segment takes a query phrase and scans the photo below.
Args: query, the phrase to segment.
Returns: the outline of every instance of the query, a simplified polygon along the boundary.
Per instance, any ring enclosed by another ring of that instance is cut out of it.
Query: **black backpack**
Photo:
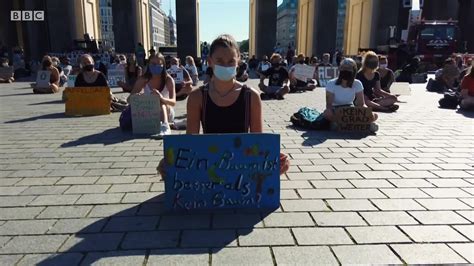
[[[445,92],[443,98],[442,98],[438,101],[439,105],[440,108],[447,109],[456,109],[460,102],[461,98],[459,94],[459,93],[452,91],[447,91],[449,92]]]

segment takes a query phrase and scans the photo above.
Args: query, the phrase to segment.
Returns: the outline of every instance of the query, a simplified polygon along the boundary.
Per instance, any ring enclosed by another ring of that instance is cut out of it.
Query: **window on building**
[[[412,6],[412,0],[402,0],[403,2],[403,7],[406,8],[411,8]],[[424,3],[424,0],[420,0],[420,7],[423,7]]]

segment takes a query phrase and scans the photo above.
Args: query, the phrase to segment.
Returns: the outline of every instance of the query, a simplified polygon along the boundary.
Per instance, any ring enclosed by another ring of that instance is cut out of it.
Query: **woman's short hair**
[[[378,61],[379,59],[376,53],[372,51],[369,51],[365,53],[362,60],[362,71],[364,71],[367,67],[368,60],[369,61],[374,59]]]
[[[281,60],[282,58],[282,56],[281,55],[277,53],[273,53],[270,59],[270,61],[273,61],[275,59]]]
[[[228,48],[235,49],[235,52],[236,50],[238,56],[240,56],[240,50],[238,45],[234,38],[230,35],[228,34],[224,34],[219,36],[211,43],[209,56],[212,56],[215,51],[219,48]]]
[[[194,58],[191,56],[186,56],[186,61],[188,61],[192,64],[190,65],[195,65]]]

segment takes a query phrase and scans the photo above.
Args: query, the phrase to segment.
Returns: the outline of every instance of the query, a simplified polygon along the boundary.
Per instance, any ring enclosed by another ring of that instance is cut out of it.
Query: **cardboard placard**
[[[109,87],[77,87],[73,88],[65,88],[66,100],[66,115],[78,116],[89,115],[101,115],[110,114],[110,104],[111,100],[110,89]]]
[[[176,69],[170,69],[167,71],[170,76],[174,79],[175,83],[176,84],[180,84],[184,82],[184,72],[182,68],[178,68]]]
[[[411,95],[411,89],[409,83],[401,82],[393,82],[390,88],[390,93],[394,95]]]
[[[108,82],[110,87],[117,87],[119,81],[125,82],[124,68],[118,68],[116,69],[108,69]]]
[[[75,87],[75,83],[77,76],[78,75],[68,75],[67,86],[68,87],[73,88],[71,87]]]
[[[9,79],[13,77],[14,75],[14,70],[13,66],[9,66],[7,67],[0,67],[0,78],[7,79]]]
[[[160,119],[161,121],[160,113],[161,109],[160,100],[157,95],[132,95],[130,98],[132,120],[133,134],[156,134],[160,132]]]
[[[325,87],[328,81],[338,77],[339,73],[339,71],[338,67],[318,67],[318,71],[319,77],[320,86]]]
[[[41,88],[48,88],[50,84],[50,75],[51,75],[50,71],[44,70],[42,70],[37,72],[36,87]]]
[[[210,135],[170,135],[164,137],[164,147],[166,170],[165,189],[166,205],[169,209],[176,210],[213,209],[243,209],[266,208],[278,208],[280,199],[280,136],[275,134],[228,134]]]
[[[310,79],[313,79],[315,70],[315,68],[314,66],[310,66],[303,64],[296,64],[294,74],[295,78],[304,82],[306,82]]]
[[[340,107],[342,108],[337,108],[335,113],[336,117],[337,130],[342,131],[370,132],[370,126],[373,116],[372,109],[364,107]]]

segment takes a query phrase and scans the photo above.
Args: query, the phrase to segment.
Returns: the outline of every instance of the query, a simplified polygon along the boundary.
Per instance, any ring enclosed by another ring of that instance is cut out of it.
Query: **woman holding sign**
[[[43,84],[43,86],[37,82],[33,89],[33,92],[39,94],[51,93],[55,93],[59,92],[59,88],[60,74],[57,68],[53,66],[53,62],[51,57],[49,56],[45,56],[43,57],[42,66],[42,70],[44,71],[39,72],[38,78],[41,80],[41,74],[49,72],[49,81],[46,81],[44,86]],[[47,78],[47,74],[43,75]]]
[[[263,130],[262,113],[262,107],[259,92],[240,83],[236,79],[236,72],[238,63],[240,59],[240,52],[237,43],[233,37],[225,34],[220,36],[211,44],[208,62],[214,73],[209,83],[191,93],[187,103],[187,134],[199,134],[201,126],[204,134],[230,133],[261,133]],[[285,173],[289,167],[289,162],[286,155],[281,154],[280,159],[280,173]],[[158,166],[158,170],[163,178],[165,176],[164,167],[164,163],[163,159]]]
[[[160,138],[171,133],[170,124],[174,119],[174,108],[176,101],[175,84],[173,78],[166,72],[166,62],[164,57],[160,53],[150,56],[147,69],[144,75],[137,80],[131,94],[143,94],[148,95],[153,94],[159,97],[161,104],[161,125],[160,132],[158,136]]]
[[[122,88],[124,92],[131,92],[134,86],[136,81],[142,74],[142,68],[138,65],[135,54],[131,54],[128,58],[125,69],[124,70],[125,82],[121,81],[118,81],[117,84],[118,85]]]

